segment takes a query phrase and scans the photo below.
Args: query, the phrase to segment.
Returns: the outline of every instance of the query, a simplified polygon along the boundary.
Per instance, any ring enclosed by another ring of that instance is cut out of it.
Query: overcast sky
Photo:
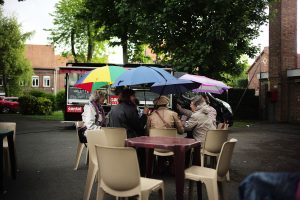
[[[18,2],[17,0],[5,0],[3,8],[5,15],[12,15],[16,16],[19,22],[22,26],[24,32],[33,31],[35,32],[31,39],[26,43],[31,44],[48,44],[47,35],[48,37],[48,32],[42,30],[52,28],[52,17],[48,14],[54,12],[55,3],[59,2],[59,0],[26,0],[22,2]],[[268,25],[261,28],[262,31],[260,35],[257,39],[253,41],[256,44],[260,44],[263,49],[264,46],[268,46],[269,39],[268,34]],[[122,63],[122,48],[115,48],[112,50],[110,50],[109,62],[114,63]],[[297,23],[298,31],[297,35],[298,41],[297,45],[298,49],[298,53],[300,53],[300,15],[299,11],[300,3],[298,0],[298,14],[297,18],[298,24]]]

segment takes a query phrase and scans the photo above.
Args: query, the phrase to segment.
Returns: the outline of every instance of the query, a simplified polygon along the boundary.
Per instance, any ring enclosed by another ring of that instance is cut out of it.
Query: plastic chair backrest
[[[14,131],[13,137],[15,142],[16,127],[16,123],[14,122],[0,122],[0,129],[5,129]]]
[[[229,124],[225,123],[219,123],[217,127],[218,130],[228,130]]]
[[[149,136],[152,137],[176,137],[177,135],[177,129],[175,128],[157,129],[159,128],[150,128],[149,132]]]
[[[88,130],[86,131],[87,143],[88,148],[89,152],[89,157],[90,161],[97,165],[97,158],[95,148],[96,145],[99,145],[106,146],[107,143],[106,140],[104,133],[104,131],[100,129],[96,129],[98,130]]]
[[[106,142],[107,142],[106,146],[119,147],[124,147],[125,145],[125,141],[127,138],[127,133],[125,128],[106,127],[105,127],[102,127],[101,130],[103,130],[106,138]]]
[[[205,150],[212,153],[220,153],[223,143],[227,141],[228,137],[228,130],[209,130],[206,135],[205,141],[204,144],[204,150]]]
[[[121,191],[126,191],[131,190],[136,188],[140,189],[140,174],[137,156],[135,149],[128,147],[112,147],[96,146],[96,150],[101,177],[102,182],[108,187],[114,190]]]
[[[237,141],[238,140],[233,138],[223,144],[219,158],[217,164],[216,171],[217,169],[217,175],[220,177],[225,177],[229,169],[232,156],[235,144],[236,144]]]

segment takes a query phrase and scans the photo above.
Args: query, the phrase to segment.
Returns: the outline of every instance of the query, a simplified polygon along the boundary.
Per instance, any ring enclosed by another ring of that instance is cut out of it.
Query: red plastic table
[[[146,177],[150,177],[152,169],[153,153],[154,148],[165,149],[170,150],[174,152],[175,175],[176,183],[176,200],[184,200],[184,182],[185,174],[184,176],[185,164],[185,157],[186,151],[191,150],[193,147],[194,149],[193,163],[196,165],[200,165],[200,151],[201,145],[200,141],[197,141],[193,139],[184,138],[176,137],[156,137],[142,136],[140,137],[130,138],[125,141],[126,145],[127,146],[131,147],[144,148],[148,150],[146,156],[147,154],[146,163]],[[197,184],[198,193],[202,194],[201,193],[201,184]],[[200,194],[197,199],[202,199]]]

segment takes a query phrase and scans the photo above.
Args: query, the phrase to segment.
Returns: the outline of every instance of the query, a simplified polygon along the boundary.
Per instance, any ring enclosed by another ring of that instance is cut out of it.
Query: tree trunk
[[[89,23],[87,26],[88,43],[88,47],[87,58],[87,62],[91,62],[93,56],[94,46],[93,38],[90,25]]]
[[[71,32],[71,51],[74,58],[74,62],[77,63],[78,63],[76,52],[75,47],[75,33],[74,28]]]
[[[128,40],[127,35],[125,36],[121,39],[121,41],[123,52],[123,64],[127,64],[128,62]]]
[[[3,74],[2,78],[3,80],[3,87],[5,94],[5,96],[9,96],[9,88],[7,87],[9,87],[7,83],[7,78],[5,74]],[[4,73],[6,72],[2,72]]]

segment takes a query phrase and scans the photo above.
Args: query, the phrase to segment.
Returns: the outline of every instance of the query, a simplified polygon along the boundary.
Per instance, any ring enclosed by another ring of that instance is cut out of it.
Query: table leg
[[[0,140],[1,143],[0,148],[0,191],[2,196],[3,190],[4,192],[3,183],[3,176],[4,178],[3,173],[3,137],[1,137]]]
[[[146,177],[148,177],[148,178],[152,176],[153,163],[154,153],[153,155],[154,149],[150,148],[151,149],[147,148],[145,152],[146,152],[146,167],[145,165],[146,169]]]
[[[201,166],[200,151],[201,146],[200,148],[200,146],[195,148],[194,149],[193,164],[196,165]],[[202,183],[199,181],[197,181],[197,192],[198,200],[202,200]]]
[[[179,200],[183,200],[184,198],[184,181],[185,177],[184,173],[185,167],[185,151],[184,147],[180,146],[175,146],[174,154],[175,160],[175,170],[176,188],[176,199]]]
[[[9,153],[11,165],[11,175],[13,179],[16,179],[16,164],[15,151],[13,138],[13,134],[9,134],[7,137],[9,150]]]

